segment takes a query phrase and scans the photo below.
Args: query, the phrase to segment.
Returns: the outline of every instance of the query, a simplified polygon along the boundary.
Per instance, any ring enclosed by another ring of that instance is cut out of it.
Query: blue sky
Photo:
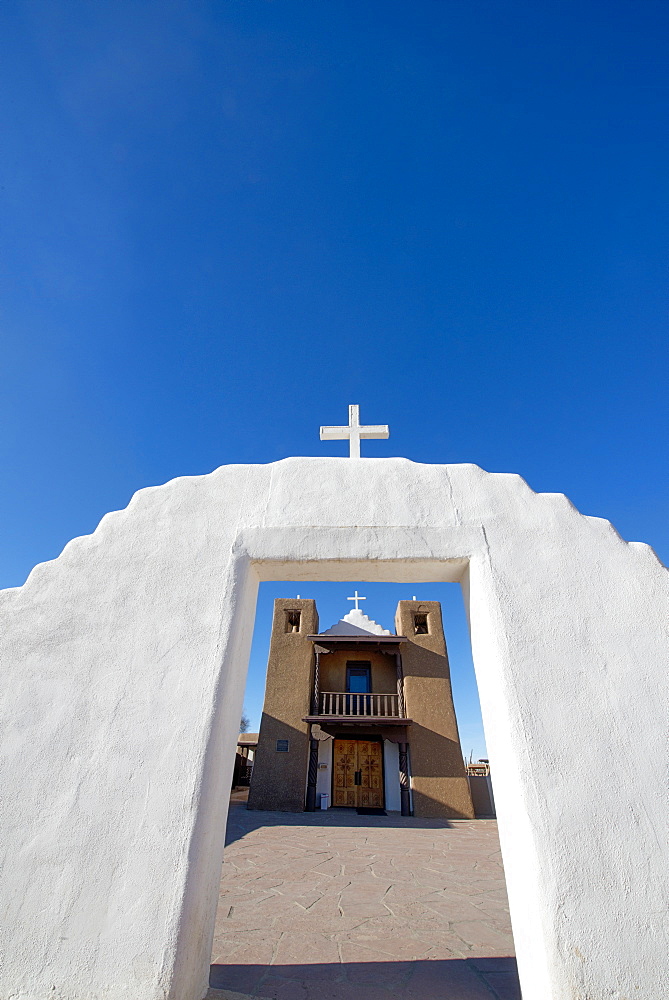
[[[21,585],[34,563],[55,557],[71,537],[92,531],[105,512],[125,506],[135,489],[233,462],[268,462],[289,455],[344,454],[344,444],[318,442],[319,424],[344,422],[348,403],[358,402],[364,422],[389,422],[391,440],[366,444],[367,455],[402,455],[421,462],[474,462],[491,471],[518,471],[536,491],[564,491],[583,512],[609,518],[626,539],[648,541],[669,562],[667,427],[668,5],[664,2],[448,2],[346,2],[129,2],[125,0],[43,0],[0,5],[0,164],[2,392],[0,398],[2,586]]]

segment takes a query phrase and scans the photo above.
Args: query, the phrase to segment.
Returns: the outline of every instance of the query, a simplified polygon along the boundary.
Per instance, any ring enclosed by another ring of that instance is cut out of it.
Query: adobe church
[[[400,601],[397,608],[394,634],[370,619],[358,607],[357,591],[354,608],[329,630],[320,633],[315,601],[304,599],[279,599],[275,601],[263,712],[250,787],[248,808],[285,811],[312,811],[320,806],[322,795],[334,807],[382,810],[420,817],[469,818],[475,817],[457,729],[440,603],[428,601]]]

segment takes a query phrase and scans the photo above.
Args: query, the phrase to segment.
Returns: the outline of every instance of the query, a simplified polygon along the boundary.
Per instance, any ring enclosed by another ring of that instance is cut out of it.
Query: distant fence
[[[248,758],[237,752],[235,759],[232,787],[249,787],[253,769],[253,765],[248,763]]]

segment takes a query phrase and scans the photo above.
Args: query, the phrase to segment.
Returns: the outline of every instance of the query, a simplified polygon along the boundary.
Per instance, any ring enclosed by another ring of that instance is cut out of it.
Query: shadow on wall
[[[372,989],[377,997],[380,988],[392,1000],[485,1000],[521,1000],[515,957],[483,957],[481,958],[398,962],[388,961],[333,964],[275,965],[212,965],[210,969],[210,985],[209,1000],[217,1000],[225,995],[216,991],[223,990],[263,998],[327,996],[328,1000],[350,1000],[355,996],[366,997],[366,988]]]
[[[303,729],[299,729],[263,711],[261,719],[259,740],[255,754],[249,794],[248,808],[252,810],[279,810],[289,812],[302,812],[305,804],[307,774],[309,758],[309,741],[306,723]],[[277,746],[287,746],[287,749],[278,750]],[[304,709],[305,716],[309,708]]]
[[[424,783],[439,783],[442,787],[450,781],[461,782],[466,779],[466,773],[459,743],[414,722],[409,729],[409,743],[411,774],[414,781],[412,796],[414,812],[424,817],[435,817],[447,811],[448,819],[472,819],[470,815],[452,805],[444,806],[443,796],[436,800],[420,787]],[[458,795],[447,795],[450,802],[457,801]],[[422,750],[419,755],[416,751],[420,745]],[[415,748],[412,754],[412,744]]]

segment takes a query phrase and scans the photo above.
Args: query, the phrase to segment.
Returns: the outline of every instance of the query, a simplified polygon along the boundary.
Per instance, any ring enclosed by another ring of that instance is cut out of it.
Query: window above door
[[[361,693],[366,694],[371,692],[371,663],[364,661],[348,661],[346,668],[346,693]]]

